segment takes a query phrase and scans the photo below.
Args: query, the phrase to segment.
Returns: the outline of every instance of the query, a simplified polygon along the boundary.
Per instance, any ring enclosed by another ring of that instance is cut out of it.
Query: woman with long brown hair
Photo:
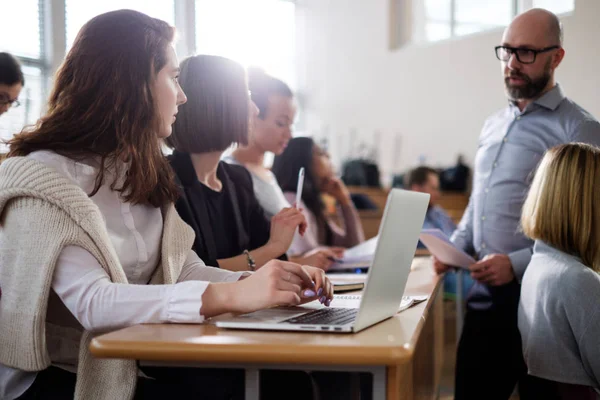
[[[296,304],[316,299],[316,293],[321,287],[330,299],[333,289],[321,270],[276,260],[267,263],[255,273],[235,273],[206,266],[191,249],[194,238],[192,230],[179,218],[172,203],[178,194],[170,167],[161,152],[162,139],[169,136],[179,106],[187,100],[177,81],[179,68],[172,44],[174,29],[162,21],[127,9],[96,16],[82,28],[56,77],[47,112],[33,129],[24,131],[11,139],[9,158],[0,165],[0,286],[0,397],[8,399],[66,398],[93,399],[164,398],[239,398],[244,376],[234,372],[202,371],[144,370],[154,380],[139,378],[135,361],[94,359],[87,348],[94,333],[142,323],[198,323],[224,312],[249,312],[281,304]]]

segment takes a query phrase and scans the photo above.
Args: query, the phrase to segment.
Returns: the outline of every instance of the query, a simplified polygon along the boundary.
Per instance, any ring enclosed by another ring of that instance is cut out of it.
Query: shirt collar
[[[559,84],[557,83],[553,88],[531,103],[543,107],[552,111],[554,111],[566,97]],[[517,108],[517,105],[513,101],[509,101],[510,107],[513,108]],[[531,107],[529,106],[523,111],[525,112]]]
[[[533,102],[536,104],[554,111],[565,98],[565,96],[559,84],[556,84],[551,90],[546,93]]]

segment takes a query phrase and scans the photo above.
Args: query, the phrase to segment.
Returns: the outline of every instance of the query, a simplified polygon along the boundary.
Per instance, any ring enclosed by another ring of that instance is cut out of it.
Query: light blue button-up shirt
[[[594,117],[565,96],[558,85],[527,106],[522,112],[513,104],[489,117],[483,127],[475,160],[473,189],[465,214],[451,239],[456,245],[479,258],[495,253],[508,254],[515,274],[519,283],[531,258],[533,242],[522,233],[520,227],[521,210],[537,166],[545,152],[556,145],[572,142],[582,142],[600,146],[600,125]],[[496,302],[498,296],[502,297],[503,289],[475,283],[468,302],[473,308],[487,308]],[[480,305],[473,307],[474,301]]]
[[[427,210],[423,225],[423,229],[439,229],[448,236],[452,235],[456,228],[455,224],[447,213],[441,207],[437,206],[432,206]]]

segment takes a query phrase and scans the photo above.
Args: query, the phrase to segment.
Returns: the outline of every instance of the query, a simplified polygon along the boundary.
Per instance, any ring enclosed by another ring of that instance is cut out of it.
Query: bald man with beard
[[[467,309],[457,354],[455,400],[472,399],[507,400],[518,383],[521,400],[536,399],[534,380],[528,378],[526,365],[523,358],[517,318],[521,279],[531,258],[533,242],[523,234],[520,228],[521,209],[530,186],[532,175],[546,150],[562,143],[579,142],[600,145],[600,125],[595,118],[567,97],[555,79],[555,72],[564,57],[562,25],[556,15],[541,9],[532,9],[516,17],[504,32],[501,44],[494,49],[501,65],[508,105],[488,118],[483,126],[475,161],[473,188],[467,209],[458,227],[451,239],[455,245],[474,255],[479,261],[469,267],[475,283],[467,298]],[[439,274],[447,271],[449,267],[434,259],[434,267]]]

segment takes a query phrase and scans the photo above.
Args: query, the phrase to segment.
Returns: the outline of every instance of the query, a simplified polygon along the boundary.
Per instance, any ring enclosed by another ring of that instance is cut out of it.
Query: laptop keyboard
[[[282,321],[282,323],[317,325],[345,325],[354,321],[357,315],[358,309],[348,308],[324,308]]]

